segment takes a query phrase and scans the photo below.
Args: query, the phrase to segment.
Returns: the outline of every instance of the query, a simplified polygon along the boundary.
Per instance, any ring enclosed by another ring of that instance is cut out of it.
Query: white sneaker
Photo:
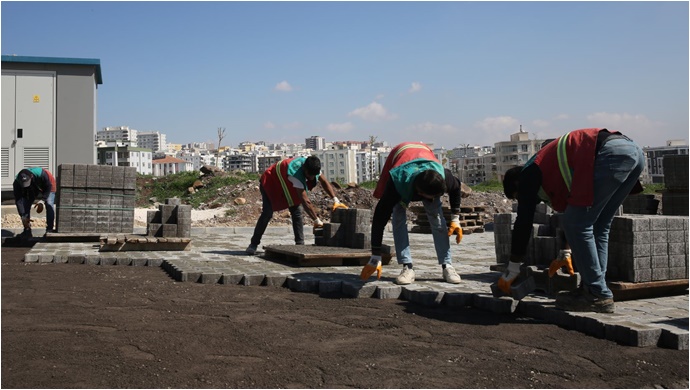
[[[249,245],[246,250],[245,252],[250,255],[254,255],[256,253],[257,247],[252,245]]]
[[[443,276],[444,280],[448,283],[455,284],[457,284],[461,283],[461,278],[454,269],[451,265],[446,265],[445,269],[443,269]]]
[[[399,285],[405,285],[413,283],[415,280],[415,273],[413,269],[405,267],[399,276],[395,279],[395,283]]]

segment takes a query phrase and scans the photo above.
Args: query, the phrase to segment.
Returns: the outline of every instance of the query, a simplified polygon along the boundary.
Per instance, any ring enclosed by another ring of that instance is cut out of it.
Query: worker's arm
[[[460,218],[461,190],[460,181],[454,176],[450,170],[445,169],[445,180],[448,193],[451,212],[451,220],[448,229],[448,236],[456,235],[456,242],[458,245],[461,241],[463,236],[462,228],[460,226]]]
[[[391,179],[389,179],[383,194],[375,207],[371,231],[371,246],[373,255],[380,255],[384,229],[391,217],[394,207],[402,200]]]
[[[344,204],[340,202],[335,193],[335,191],[328,180],[327,180],[322,173],[319,177],[319,181],[322,187],[326,192],[334,201],[333,209],[334,211],[339,208],[347,209],[348,207]]]

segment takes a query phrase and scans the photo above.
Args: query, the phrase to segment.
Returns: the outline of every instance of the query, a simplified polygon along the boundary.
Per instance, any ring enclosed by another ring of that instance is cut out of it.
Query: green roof
[[[96,84],[103,84],[101,70],[100,59],[82,58],[47,57],[24,56],[10,55],[2,55],[2,62],[25,63],[50,64],[82,65],[89,66],[94,66],[95,68]]]

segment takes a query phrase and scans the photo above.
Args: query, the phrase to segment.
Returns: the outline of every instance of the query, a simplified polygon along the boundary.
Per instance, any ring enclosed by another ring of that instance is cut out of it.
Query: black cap
[[[30,186],[32,182],[32,175],[29,173],[25,172],[21,172],[18,178],[21,185],[21,186],[25,188]]]

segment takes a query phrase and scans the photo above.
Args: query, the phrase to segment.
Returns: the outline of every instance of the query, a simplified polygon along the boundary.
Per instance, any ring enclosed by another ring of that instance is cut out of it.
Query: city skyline
[[[659,146],[672,139],[688,140],[688,2],[373,2],[2,2],[2,53],[11,55],[100,59],[104,83],[98,86],[97,128],[126,125],[141,131],[161,131],[171,143],[217,142],[217,127],[228,128],[224,144],[263,140],[273,143],[299,143],[316,134],[330,140],[367,140],[372,135],[393,145],[407,141],[420,141],[451,149],[465,143],[482,146],[506,140],[521,127],[533,138],[554,138],[570,130],[597,126],[622,131],[643,146]]]

